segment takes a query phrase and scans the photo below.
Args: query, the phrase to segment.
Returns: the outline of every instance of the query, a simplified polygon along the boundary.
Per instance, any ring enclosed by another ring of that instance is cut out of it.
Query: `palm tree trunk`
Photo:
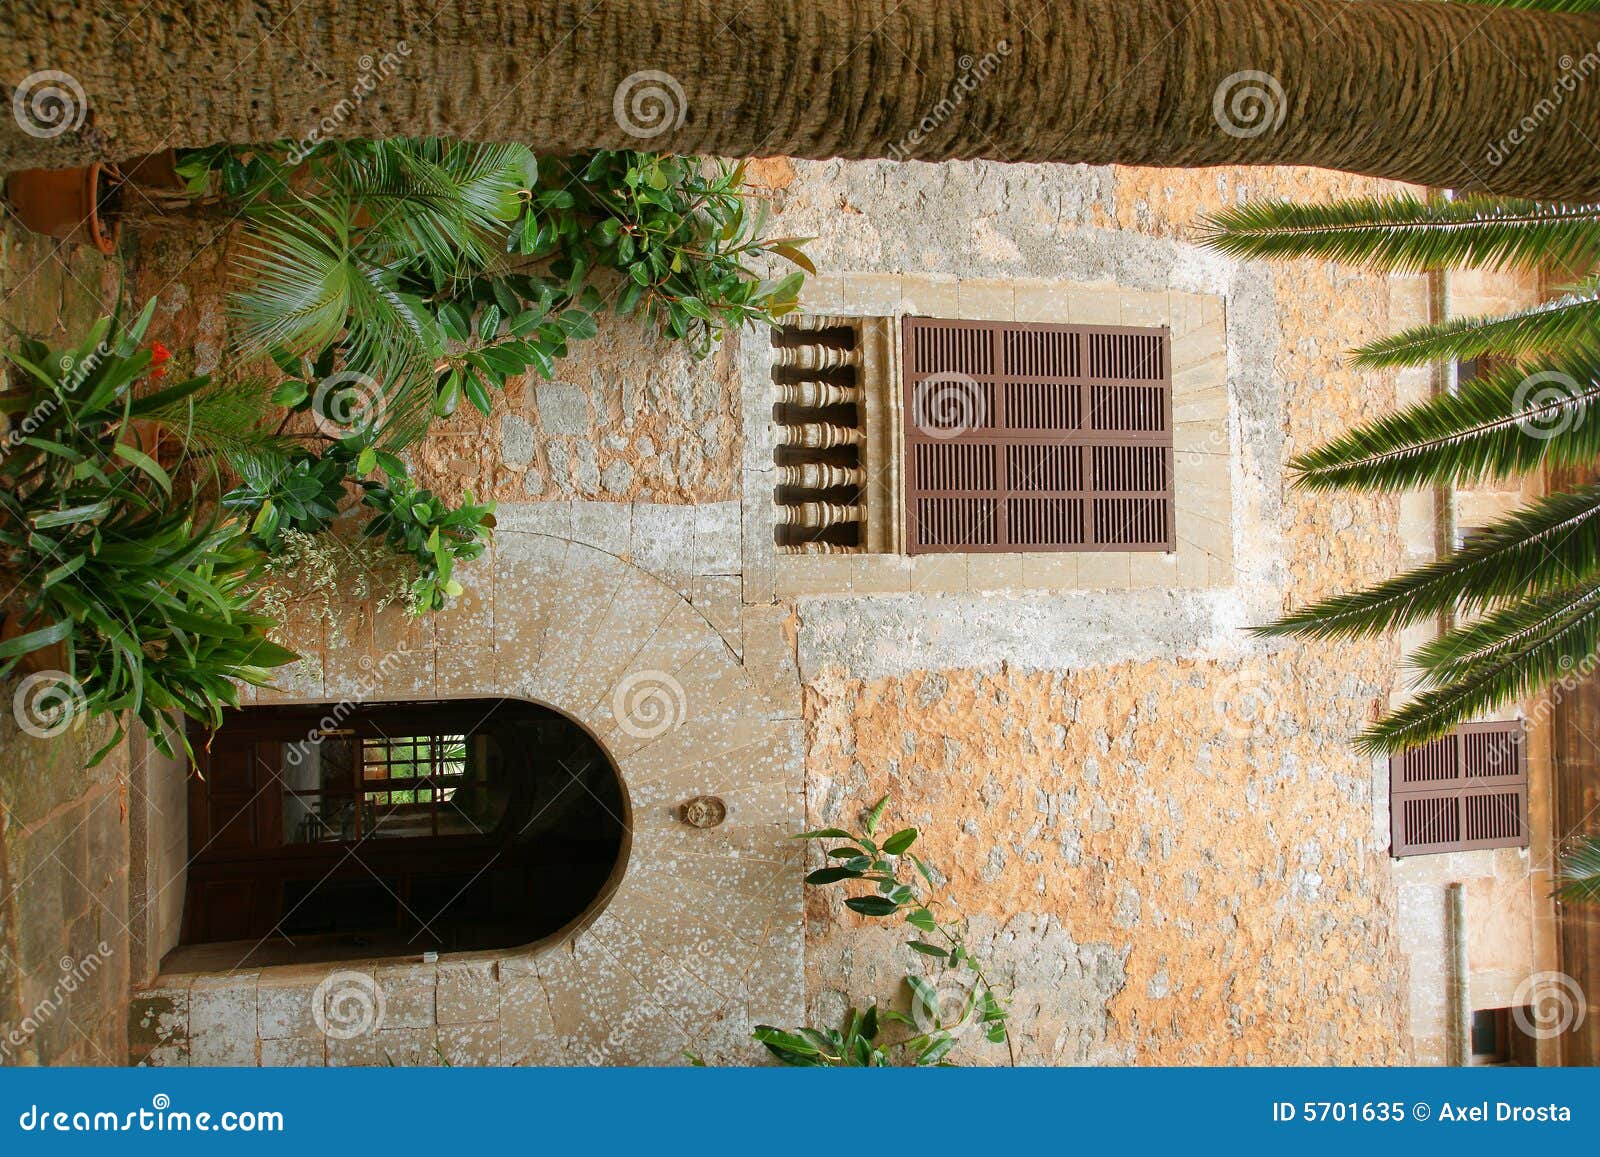
[[[1402,0],[753,0],[414,0],[8,0],[0,5],[0,80],[31,93],[42,70],[65,72],[81,87],[88,116],[54,137],[0,116],[0,167],[56,165],[219,141],[424,134],[525,142],[545,152],[634,147],[691,153],[1121,163],[1187,167],[1220,164],[1308,164],[1439,186],[1566,200],[1600,198],[1600,17]]]

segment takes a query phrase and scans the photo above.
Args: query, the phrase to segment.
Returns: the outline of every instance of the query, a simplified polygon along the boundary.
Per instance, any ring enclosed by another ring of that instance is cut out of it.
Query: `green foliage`
[[[1351,364],[1365,369],[1416,365],[1434,361],[1467,360],[1492,355],[1513,359],[1543,353],[1563,352],[1589,341],[1600,328],[1600,279],[1588,278],[1557,299],[1499,317],[1464,317],[1416,327],[1375,341],[1355,350]]]
[[[460,505],[452,507],[430,491],[414,485],[403,462],[392,454],[369,447],[359,449],[351,440],[333,443],[321,455],[302,448],[293,455],[289,469],[272,474],[248,477],[245,483],[223,496],[222,505],[248,524],[254,545],[275,557],[291,544],[304,553],[303,538],[331,532],[337,520],[361,507],[373,512],[363,528],[363,537],[375,540],[404,563],[412,575],[406,604],[415,616],[443,608],[464,589],[452,574],[455,563],[480,558],[492,532],[494,503],[475,504],[469,491]],[[382,480],[366,477],[377,470]]]
[[[275,554],[288,530],[312,535],[330,530],[348,493],[346,485],[353,459],[330,452],[320,456],[309,450],[297,449],[284,469],[272,472],[248,472],[243,483],[221,497],[222,506],[248,521],[253,542],[262,550]]]
[[[333,646],[342,645],[349,626],[349,606],[370,600],[377,612],[393,605],[410,606],[410,590],[417,576],[416,560],[394,554],[386,545],[358,535],[350,538],[325,533],[313,534],[280,527],[272,553],[267,558],[258,581],[258,612],[281,622],[293,611],[301,619],[326,625]]]
[[[1441,618],[1451,625],[1413,655],[1417,695],[1356,738],[1363,752],[1392,753],[1438,738],[1453,727],[1585,670],[1600,645],[1600,486],[1585,485],[1551,495],[1497,521],[1461,551],[1355,592],[1327,597],[1259,630],[1264,634],[1330,639],[1367,637]],[[1500,317],[1455,319],[1380,339],[1354,352],[1354,364],[1370,367],[1425,365],[1436,358],[1490,358],[1499,366],[1421,404],[1373,420],[1293,460],[1299,487],[1394,492],[1414,487],[1470,485],[1560,467],[1587,467],[1600,457],[1600,424],[1591,413],[1600,403],[1600,281],[1590,276],[1550,303]],[[1429,200],[1395,196],[1322,205],[1252,204],[1218,213],[1207,222],[1211,244],[1234,255],[1361,262],[1379,269],[1423,270],[1458,264],[1491,268],[1591,267],[1600,249],[1600,208],[1590,205],[1549,205],[1484,197]]]
[[[494,503],[475,504],[469,490],[462,505],[452,509],[428,489],[422,489],[403,476],[390,478],[387,483],[366,481],[363,502],[377,512],[365,527],[365,535],[380,538],[396,552],[415,561],[419,573],[411,588],[411,608],[414,615],[441,608],[463,591],[460,583],[452,577],[455,562],[472,560],[482,555],[494,523]]]
[[[922,974],[907,974],[904,982],[909,993],[909,1013],[871,1003],[865,1010],[851,1008],[841,1029],[804,1027],[788,1030],[758,1024],[753,1034],[779,1061],[789,1065],[883,1067],[902,1060],[918,1065],[945,1065],[966,1029],[978,1030],[990,1043],[1009,1043],[1005,1025],[1007,1012],[980,964],[969,952],[960,925],[935,914],[944,903],[937,895],[935,870],[910,850],[920,835],[915,828],[901,828],[880,841],[876,838],[890,799],[886,795],[866,814],[860,834],[834,827],[800,834],[799,840],[844,841],[824,849],[828,864],[809,873],[805,882],[814,886],[858,882],[873,885],[870,892],[847,897],[845,907],[869,918],[897,918],[915,932],[905,943],[923,962],[936,961],[941,970],[932,982]],[[891,1023],[905,1030],[896,1040],[881,1040]]]
[[[261,559],[235,527],[198,523],[166,468],[126,438],[132,420],[160,421],[207,384],[199,377],[136,398],[133,386],[151,370],[152,352],[139,346],[153,310],[153,300],[134,324],[119,333],[107,317],[76,348],[55,351],[27,338],[7,356],[21,372],[22,385],[2,398],[12,425],[0,466],[0,560],[10,592],[5,612],[22,626],[22,633],[0,645],[0,676],[11,674],[30,653],[58,647],[67,695],[86,716],[110,715],[117,721],[114,738],[93,757],[96,762],[122,739],[128,715],[145,723],[162,752],[187,745],[180,728],[169,729],[168,712],[179,711],[214,727],[223,705],[237,703],[236,680],[264,686],[272,668],[295,658],[264,637],[272,621],[251,611],[250,582]]]
[[[232,301],[247,352],[269,352],[292,374],[297,363],[321,371],[305,378],[307,393],[334,369],[375,382],[385,398],[378,428],[367,431],[369,442],[395,448],[419,436],[432,418],[450,415],[463,398],[486,415],[508,378],[530,372],[549,378],[572,344],[595,336],[597,314],[609,300],[620,314],[641,313],[665,334],[704,354],[727,332],[749,322],[770,322],[796,307],[801,274],[766,283],[747,264],[778,256],[810,269],[796,239],[763,240],[764,206],[750,212],[741,168],[634,152],[601,152],[563,159],[537,158],[521,146],[397,139],[325,143],[312,153],[294,182],[285,180],[288,145],[206,153],[190,167],[206,166],[249,207],[251,225],[243,288]]]
[[[513,236],[517,253],[550,260],[549,275],[571,288],[601,269],[621,275],[623,282],[615,288],[614,307],[619,314],[644,313],[664,335],[687,342],[698,353],[706,353],[719,338],[747,323],[770,322],[795,309],[804,274],[797,272],[775,282],[763,282],[745,263],[771,254],[815,273],[797,238],[763,239],[767,204],[758,200],[752,212],[749,195],[743,192],[744,166],[710,165],[695,159],[635,152],[599,152],[571,158],[540,159],[538,180]]]
[[[1306,257],[1362,265],[1381,270],[1419,272],[1450,267],[1536,270],[1548,264],[1587,269],[1600,255],[1600,211],[1589,205],[1551,204],[1479,195],[1430,200],[1404,195],[1349,199],[1323,204],[1302,204],[1280,201],[1253,202],[1219,211],[1203,221],[1202,239],[1216,249],[1238,257],[1279,259]]]
[[[1561,859],[1556,895],[1565,900],[1593,903],[1600,902],[1600,836],[1589,835],[1578,838],[1567,850]]]
[[[1600,402],[1600,353],[1583,348],[1545,358],[1539,368],[1515,367],[1497,370],[1397,413],[1379,417],[1293,460],[1298,485],[1310,489],[1346,488],[1387,493],[1427,485],[1471,485],[1508,479],[1546,466],[1582,465],[1600,453],[1600,424],[1590,416]]]
[[[1311,638],[1370,637],[1454,614],[1476,615],[1500,601],[1531,594],[1550,594],[1578,584],[1600,580],[1600,489],[1599,485],[1551,495],[1507,516],[1456,553],[1356,592],[1332,596],[1299,610],[1258,631],[1275,635],[1301,634]]]

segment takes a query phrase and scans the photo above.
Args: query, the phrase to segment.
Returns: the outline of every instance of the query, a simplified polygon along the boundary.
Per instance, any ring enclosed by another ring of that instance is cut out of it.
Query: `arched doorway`
[[[197,764],[189,785],[189,864],[180,943],[164,963],[164,969],[196,970],[512,948],[539,941],[574,923],[614,887],[627,853],[628,802],[612,760],[584,727],[550,708],[512,698],[252,707],[228,712],[221,728],[192,736]]]

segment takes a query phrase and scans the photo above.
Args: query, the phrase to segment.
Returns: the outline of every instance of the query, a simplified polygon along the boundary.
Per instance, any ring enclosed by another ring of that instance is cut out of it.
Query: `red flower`
[[[155,341],[150,344],[151,362],[152,367],[150,377],[157,380],[163,378],[166,372],[165,364],[171,357],[171,351],[159,341]]]

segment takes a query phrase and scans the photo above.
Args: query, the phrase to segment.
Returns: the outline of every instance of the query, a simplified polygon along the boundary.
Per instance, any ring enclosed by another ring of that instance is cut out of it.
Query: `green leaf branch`
[[[979,959],[969,951],[962,921],[939,884],[935,870],[912,850],[920,835],[915,827],[901,828],[882,838],[879,834],[890,798],[884,795],[864,817],[861,833],[833,827],[800,833],[796,839],[835,842],[823,849],[827,863],[806,875],[806,884],[819,887],[855,883],[871,885],[871,891],[849,895],[844,906],[868,918],[899,919],[916,933],[904,943],[921,957],[935,960],[961,978],[962,1001],[950,1016],[936,986],[923,975],[909,974],[904,978],[911,995],[911,1014],[871,1004],[864,1010],[851,1008],[841,1029],[800,1028],[789,1030],[758,1024],[753,1034],[778,1060],[791,1065],[880,1067],[901,1059],[917,1065],[946,1065],[963,1029],[976,1026],[990,1043],[1005,1043],[1015,1064],[1014,1049],[1006,1028],[1007,1010]],[[880,1041],[889,1023],[912,1031],[895,1040]]]

